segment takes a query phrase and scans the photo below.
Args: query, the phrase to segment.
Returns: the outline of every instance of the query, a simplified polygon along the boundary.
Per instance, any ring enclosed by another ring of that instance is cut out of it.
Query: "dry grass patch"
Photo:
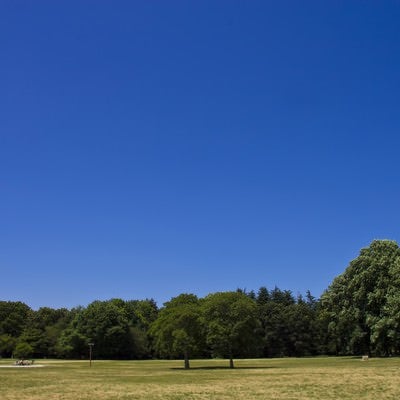
[[[192,362],[193,369],[188,371],[182,370],[182,361],[95,361],[91,369],[87,362],[65,361],[40,361],[47,367],[38,369],[1,369],[0,374],[0,398],[6,400],[92,400],[161,399],[165,400],[194,399],[238,399],[242,400],[263,399],[301,400],[310,399],[338,400],[359,399],[373,400],[378,399],[400,399],[400,359],[374,359],[362,363],[360,359],[342,358],[316,358],[307,359],[240,360],[236,362],[237,369],[231,370],[227,368],[227,360],[205,360]]]

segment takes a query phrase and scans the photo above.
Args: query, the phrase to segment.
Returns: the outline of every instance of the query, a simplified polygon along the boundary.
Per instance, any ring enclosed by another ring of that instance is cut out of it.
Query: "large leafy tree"
[[[158,311],[156,304],[153,300],[137,300],[125,301],[121,299],[113,299],[106,301],[94,301],[85,308],[81,307],[71,310],[70,315],[71,322],[62,330],[54,347],[57,356],[68,358],[79,358],[86,357],[88,353],[88,342],[95,342],[94,355],[98,358],[123,359],[140,359],[150,357],[151,353],[148,331],[149,326],[156,318]],[[54,334],[59,325],[55,324],[50,331],[46,330],[46,335]]]
[[[15,338],[21,335],[23,331],[27,326],[31,316],[32,312],[31,308],[25,304],[21,302],[5,301],[0,301],[0,335],[3,334],[9,335]]]
[[[68,325],[71,319],[71,313],[66,309],[54,309],[47,307],[42,307],[38,310],[32,312],[29,320],[28,325],[20,337],[20,340],[27,342],[33,347],[33,355],[36,357],[48,357],[57,356],[56,346],[58,339],[63,331]]]
[[[358,257],[352,261],[344,273],[336,278],[328,289],[321,297],[321,314],[328,328],[327,347],[333,349],[340,354],[360,354],[364,353],[389,354],[393,351],[394,342],[390,338],[394,339],[397,335],[396,310],[400,308],[398,292],[400,287],[398,275],[400,250],[396,242],[387,240],[374,240],[369,247],[362,249]]]
[[[0,337],[0,356],[3,357],[11,357],[13,353],[13,350],[16,344],[17,339],[8,334],[1,334]]]
[[[32,346],[29,343],[21,341],[16,346],[14,350],[14,357],[16,358],[23,359],[32,357],[34,350]]]
[[[203,344],[203,332],[201,320],[201,312],[199,299],[194,294],[182,294],[165,303],[159,314],[158,318],[151,325],[150,332],[154,339],[154,346],[158,354],[162,357],[183,356],[184,360],[184,369],[190,369],[189,356],[199,351]]]
[[[397,256],[390,268],[390,283],[385,293],[385,303],[380,312],[380,316],[376,317],[370,318],[371,330],[371,341],[375,347],[377,353],[387,355],[396,354],[400,354],[400,256]]]
[[[134,352],[133,357],[139,359],[148,358],[152,356],[152,348],[151,337],[148,332],[150,326],[157,318],[159,312],[156,302],[152,299],[146,299],[144,300],[130,300],[125,303],[125,309],[127,313],[130,327],[130,332],[133,340]]]
[[[128,317],[130,321],[130,323],[140,329],[147,330],[153,322],[157,319],[158,313],[158,308],[156,302],[152,299],[147,299],[143,300],[132,300],[125,302],[125,308],[128,313]]]
[[[71,347],[73,349],[79,346],[80,351],[85,353],[79,355],[84,356],[87,351],[83,343],[95,342],[95,355],[100,358],[119,359],[133,358],[133,348],[132,337],[130,333],[128,317],[124,307],[125,303],[120,299],[113,299],[106,301],[95,301],[88,305],[88,307],[82,309],[77,313],[68,330],[61,340],[62,345],[67,349]]]
[[[264,306],[260,310],[260,317],[263,329],[263,355],[267,357],[281,357],[287,355],[287,321],[285,317],[285,310],[282,305],[271,302]]]
[[[29,325],[29,323],[32,313],[31,308],[22,302],[6,301],[0,301],[0,357],[10,357],[13,353],[19,337]]]
[[[206,327],[206,341],[213,351],[214,355],[219,356],[228,357],[230,361],[229,364],[230,368],[234,368],[233,358],[237,356],[251,356],[256,350],[258,338],[259,321],[257,317],[257,309],[256,302],[241,292],[219,292],[209,295],[204,299],[203,310],[204,319]]]

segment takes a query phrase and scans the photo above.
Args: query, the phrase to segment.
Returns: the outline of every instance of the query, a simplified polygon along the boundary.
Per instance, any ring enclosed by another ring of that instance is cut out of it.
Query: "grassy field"
[[[30,399],[61,400],[96,399],[100,400],[155,399],[237,399],[245,400],[254,399],[289,399],[293,400],[306,399],[372,399],[400,399],[400,358],[372,359],[363,362],[358,358],[312,358],[308,359],[286,359],[236,360],[234,371],[227,368],[228,362],[224,360],[202,360],[191,362],[192,370],[182,370],[182,361],[95,361],[90,369],[88,361],[72,361],[38,360],[34,364],[40,364],[44,367],[2,367],[13,365],[11,360],[0,360],[0,396],[2,400]]]

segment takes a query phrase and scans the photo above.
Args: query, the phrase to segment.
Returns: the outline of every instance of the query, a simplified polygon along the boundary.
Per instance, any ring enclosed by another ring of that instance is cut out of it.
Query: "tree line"
[[[234,366],[233,358],[333,355],[359,355],[364,354],[382,356],[400,354],[400,250],[396,242],[387,240],[375,240],[368,247],[361,250],[359,254],[318,299],[307,292],[305,296],[294,296],[291,291],[264,287],[249,292],[239,289],[235,291],[212,293],[202,298],[186,293],[176,296],[159,308],[153,299],[133,300],[112,299],[105,301],[95,301],[84,307],[54,309],[46,306],[34,311],[23,302],[0,301],[0,356],[22,358],[68,358],[79,359],[88,357],[88,343],[94,343],[93,354],[98,359],[118,359],[183,358],[185,368],[189,368],[191,358],[223,357],[229,359],[230,368]]]

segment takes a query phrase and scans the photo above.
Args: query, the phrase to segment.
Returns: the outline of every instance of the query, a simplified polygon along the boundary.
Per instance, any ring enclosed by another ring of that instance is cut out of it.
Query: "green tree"
[[[207,296],[204,300],[203,309],[203,313],[206,330],[206,340],[208,345],[212,348],[214,355],[228,357],[230,368],[234,368],[233,358],[236,356],[248,356],[256,352],[258,337],[259,322],[257,318],[257,310],[255,301],[251,299],[243,293],[237,292],[218,292]]]
[[[321,313],[328,327],[327,347],[335,350],[339,354],[390,354],[394,346],[394,341],[388,338],[395,338],[395,323],[396,308],[400,300],[397,294],[400,287],[398,279],[398,270],[400,251],[396,242],[387,240],[374,240],[369,247],[361,250],[359,256],[351,262],[343,274],[334,279],[331,285],[321,297]]]
[[[32,311],[29,306],[21,302],[4,301],[0,301],[0,334],[8,334],[15,338],[19,337],[28,324]]]
[[[284,305],[282,306],[287,306],[295,304],[295,299],[293,296],[292,292],[289,290],[282,290],[275,286],[275,287],[270,293],[270,300],[276,303]]]
[[[269,302],[258,304],[258,316],[261,324],[262,338],[262,355],[265,357],[282,357],[288,355],[287,345],[288,339],[288,319],[286,313],[286,308],[283,304],[273,301],[269,301]]]
[[[14,356],[15,358],[24,359],[32,357],[34,349],[33,348],[30,344],[22,341],[20,342],[18,342],[14,350]]]
[[[57,356],[56,348],[56,344],[62,332],[68,325],[71,319],[71,313],[66,309],[54,309],[47,307],[41,307],[39,310],[31,312],[25,328],[20,337],[20,339],[32,345],[34,357],[40,358]]]
[[[257,304],[260,305],[266,304],[270,301],[270,297],[268,289],[264,286],[258,290],[256,300]]]
[[[133,358],[133,346],[128,317],[125,307],[125,302],[120,299],[112,299],[107,301],[95,301],[90,304],[77,313],[70,327],[72,336],[76,338],[87,338],[87,342],[95,342],[95,353],[98,358],[109,359],[126,359]]]
[[[17,339],[8,334],[3,334],[1,335],[0,336],[0,357],[11,357],[13,352],[13,350],[16,344]]]
[[[55,350],[57,357],[64,358],[72,358],[77,359],[85,357],[87,354],[88,348],[89,338],[80,332],[75,327],[69,327],[62,331],[59,337],[55,346]]]
[[[17,342],[25,343],[29,344],[32,350],[30,355],[36,358],[41,358],[47,355],[48,343],[44,331],[36,328],[27,327],[19,337]]]
[[[133,357],[139,359],[149,358],[152,357],[152,339],[148,332],[151,325],[157,318],[159,312],[156,302],[152,299],[146,299],[144,300],[130,300],[125,303],[125,307],[127,314],[130,327],[130,335],[131,333],[134,348],[133,351]]]
[[[189,356],[195,353],[200,349],[203,342],[201,318],[201,312],[199,299],[194,294],[182,294],[165,303],[158,316],[151,326],[150,333],[154,338],[154,345],[158,354],[163,357],[168,357],[183,356],[184,360],[184,369],[190,369]]]
[[[397,257],[391,265],[389,277],[390,283],[385,292],[385,303],[381,310],[379,317],[375,316],[374,317],[370,316],[368,321],[371,325],[371,341],[375,347],[377,353],[387,355],[396,354],[400,354],[400,257]]]
[[[295,304],[287,306],[285,312],[287,332],[286,353],[285,355],[298,357],[316,355],[319,348],[319,337],[316,322],[316,313],[312,306],[300,297]]]
[[[159,312],[156,302],[152,299],[146,299],[144,300],[130,300],[125,303],[125,308],[128,314],[128,317],[132,325],[136,327],[145,331],[149,329],[150,325],[156,320]]]

